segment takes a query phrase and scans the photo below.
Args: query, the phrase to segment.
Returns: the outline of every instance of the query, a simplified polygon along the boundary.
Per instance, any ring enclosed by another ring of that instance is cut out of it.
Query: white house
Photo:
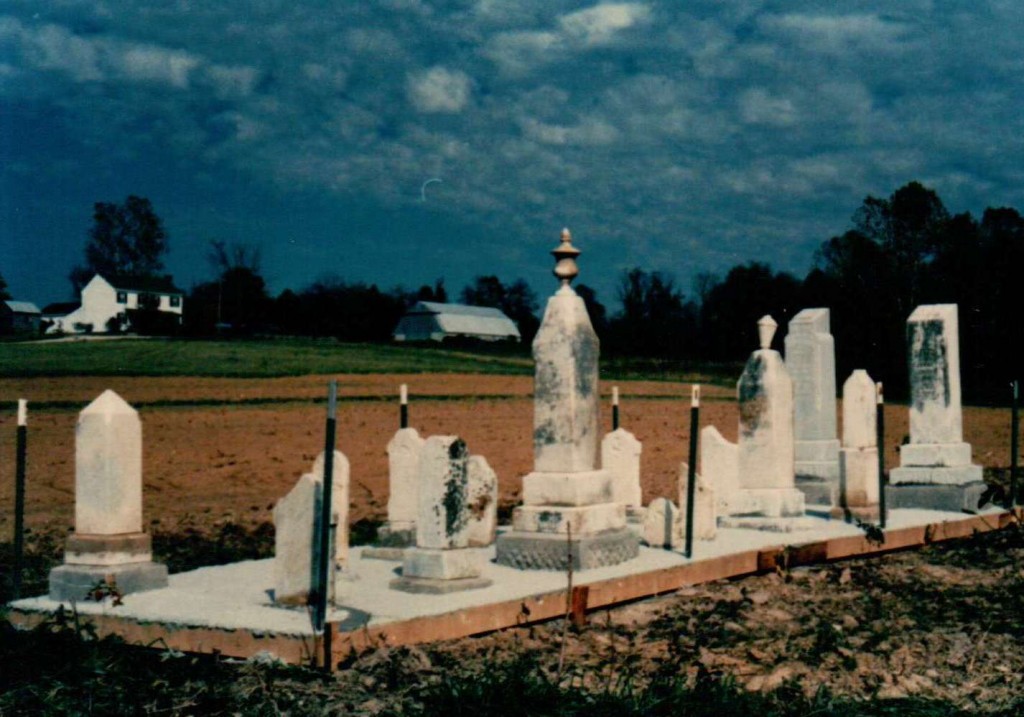
[[[490,341],[509,340],[519,341],[521,337],[516,324],[500,310],[495,308],[420,301],[416,303],[400,320],[393,333],[394,341],[440,341],[450,337],[467,337]]]
[[[46,333],[103,333],[111,331],[121,331],[131,328],[131,314],[138,310],[149,308],[175,317],[177,326],[181,324],[184,292],[174,286],[171,276],[157,277],[136,277],[121,275],[110,275],[109,279],[97,273],[81,291],[81,306],[62,316],[48,313],[43,317],[52,322]]]

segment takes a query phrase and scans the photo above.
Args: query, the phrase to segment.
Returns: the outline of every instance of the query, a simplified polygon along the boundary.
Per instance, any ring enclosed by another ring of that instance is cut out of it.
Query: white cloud
[[[632,27],[649,19],[651,12],[646,5],[635,3],[606,3],[570,13],[559,18],[559,24],[565,36],[586,45],[600,45],[610,42],[618,32]]]
[[[458,70],[450,70],[441,66],[435,66],[424,71],[412,73],[407,77],[407,92],[409,100],[418,111],[428,113],[457,113],[464,109],[470,97],[471,81],[468,75]]]
[[[496,63],[503,72],[513,76],[523,74],[554,57],[561,49],[561,38],[557,33],[546,31],[513,31],[496,34],[483,48],[483,54]]]
[[[789,126],[795,124],[799,118],[797,110],[790,98],[773,96],[763,88],[755,88],[743,92],[738,100],[742,117],[745,122],[752,124],[764,124],[780,127]]]
[[[780,15],[768,15],[761,19],[759,24],[767,33],[782,35],[802,46],[826,53],[840,53],[848,51],[854,46],[868,48],[876,52],[894,52],[900,49],[900,43],[908,33],[908,28],[902,23],[882,18],[876,14],[856,14],[836,15],[791,13]]]
[[[617,140],[619,134],[614,127],[601,120],[588,119],[575,126],[566,126],[542,123],[531,118],[525,118],[520,123],[526,136],[544,144],[559,145],[578,145],[591,146],[611,144]]]
[[[189,76],[193,69],[200,64],[200,59],[187,52],[150,45],[136,45],[116,54],[113,60],[124,76],[137,81],[150,81],[169,85],[176,88],[185,89],[189,87]]]

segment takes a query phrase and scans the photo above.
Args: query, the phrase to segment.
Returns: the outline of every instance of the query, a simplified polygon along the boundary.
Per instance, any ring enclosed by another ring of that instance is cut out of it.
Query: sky
[[[213,277],[206,258],[211,239],[259,246],[271,293],[302,288],[325,276],[413,289],[443,276],[452,295],[479,274],[527,280],[542,298],[557,288],[549,253],[566,225],[582,253],[580,277],[613,309],[618,276],[631,266],[671,274],[688,295],[694,275],[757,260],[803,277],[819,244],[849,228],[851,215],[867,195],[886,196],[913,179],[935,189],[953,213],[1024,204],[1024,3],[1008,1],[768,2],[753,0],[656,0],[594,3],[551,0],[400,0],[308,2],[285,0],[150,1],[0,0],[0,271],[14,297],[42,304],[71,298],[67,272],[82,259],[94,202],[149,197],[171,237],[166,266],[182,289]]]

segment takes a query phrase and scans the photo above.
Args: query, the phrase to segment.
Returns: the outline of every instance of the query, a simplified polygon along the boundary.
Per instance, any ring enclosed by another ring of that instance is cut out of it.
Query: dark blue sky
[[[1018,2],[787,2],[658,0],[615,3],[483,0],[295,3],[275,0],[51,2],[0,3],[0,270],[15,297],[43,304],[68,297],[67,271],[80,260],[94,202],[149,196],[172,237],[167,266],[183,289],[211,276],[205,257],[210,239],[259,245],[271,290],[300,289],[322,275],[412,287],[443,277],[455,292],[478,273],[527,279],[543,297],[555,288],[548,253],[566,224],[583,250],[581,278],[612,306],[617,274],[636,265],[673,274],[687,291],[693,275],[756,259],[803,276],[819,243],[843,231],[865,194],[885,195],[914,178],[937,190],[951,211],[981,212],[987,205],[1024,207],[1024,51],[1024,8]]]

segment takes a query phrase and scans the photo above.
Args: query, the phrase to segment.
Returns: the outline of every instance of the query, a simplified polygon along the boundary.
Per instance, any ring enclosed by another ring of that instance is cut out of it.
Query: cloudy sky
[[[204,257],[210,239],[259,245],[271,290],[299,289],[323,275],[413,287],[443,276],[456,291],[478,273],[527,279],[542,296],[554,288],[549,254],[563,225],[570,226],[583,253],[581,278],[613,305],[616,276],[628,266],[671,272],[688,292],[692,275],[758,259],[803,276],[819,243],[843,231],[865,194],[885,195],[914,178],[934,187],[953,212],[1008,205],[1024,209],[1024,4],[1006,1],[762,2],[755,0],[660,0],[594,3],[551,0],[341,0],[320,3],[277,0],[50,2],[0,0],[0,270],[16,297],[43,303],[68,298],[68,269],[80,260],[94,202],[149,196],[172,237],[168,266],[183,289],[211,275]]]

